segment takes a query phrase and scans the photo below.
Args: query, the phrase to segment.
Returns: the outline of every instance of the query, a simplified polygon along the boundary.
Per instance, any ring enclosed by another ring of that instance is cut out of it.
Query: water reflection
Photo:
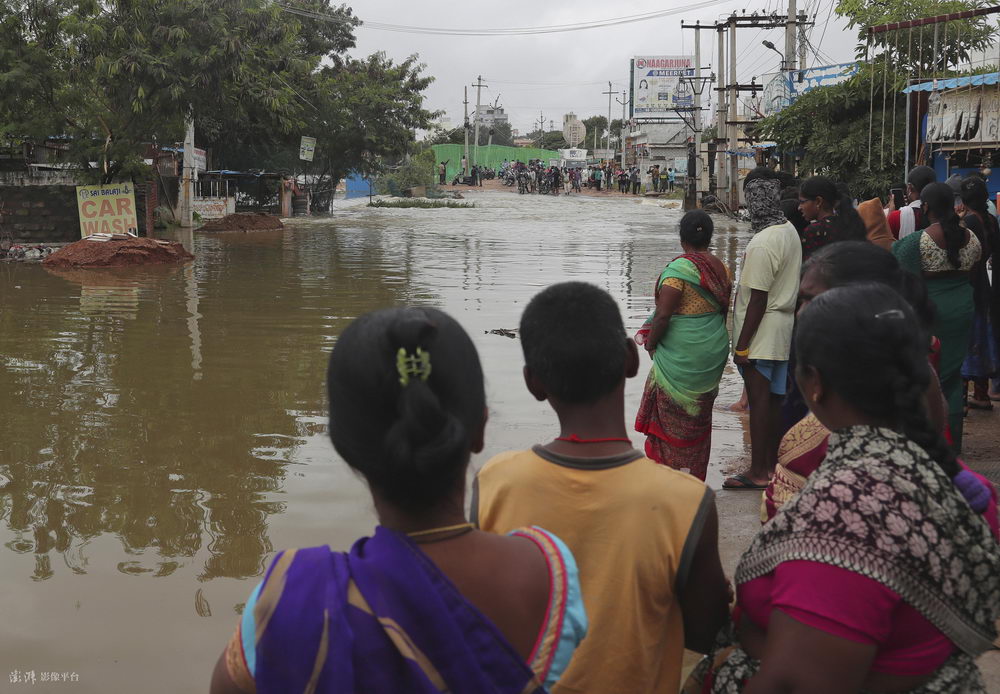
[[[324,376],[328,351],[346,325],[362,312],[399,304],[437,305],[456,316],[474,338],[484,363],[491,414],[486,450],[474,464],[503,449],[523,447],[552,434],[554,415],[528,395],[522,386],[520,343],[486,331],[517,326],[524,304],[545,284],[582,279],[607,288],[620,302],[629,329],[634,332],[652,309],[652,284],[666,262],[681,252],[676,226],[680,213],[637,202],[493,195],[479,198],[473,210],[341,210],[330,219],[298,221],[276,232],[199,234],[181,241],[194,246],[196,262],[169,268],[52,272],[38,265],[0,265],[0,556],[0,612],[12,616],[0,630],[0,648],[27,662],[44,652],[82,669],[78,645],[84,637],[123,666],[91,665],[92,680],[78,691],[125,691],[158,660],[149,655],[183,647],[196,667],[160,676],[163,692],[204,687],[206,673],[232,625],[233,616],[277,547],[327,543],[341,548],[371,528],[373,515],[365,489],[337,460],[325,435]],[[733,268],[741,232],[721,224],[712,248]],[[718,415],[716,425],[734,436],[716,436],[719,450],[741,445],[736,418]],[[28,617],[41,626],[28,638],[16,625]],[[638,402],[642,379],[633,379],[626,390],[630,402]],[[66,609],[88,614],[77,622],[67,621]],[[115,628],[93,631],[97,621]],[[143,640],[128,637],[142,627]]]

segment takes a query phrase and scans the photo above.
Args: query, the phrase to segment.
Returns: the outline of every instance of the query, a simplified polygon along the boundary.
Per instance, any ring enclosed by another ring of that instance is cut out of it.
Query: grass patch
[[[471,208],[475,206],[474,203],[463,202],[452,200],[441,200],[409,199],[381,200],[369,202],[368,207],[405,209],[412,208],[428,209],[437,208]]]

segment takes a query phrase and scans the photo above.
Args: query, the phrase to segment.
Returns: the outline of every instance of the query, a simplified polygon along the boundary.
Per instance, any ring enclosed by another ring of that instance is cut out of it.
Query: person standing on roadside
[[[900,210],[893,210],[889,212],[887,219],[891,231],[895,239],[900,240],[913,233],[922,230],[927,227],[928,223],[923,213],[920,197],[923,188],[937,181],[937,173],[929,166],[918,166],[911,169],[907,177],[906,198],[908,204]]]
[[[654,165],[649,168],[647,172],[650,176],[652,185],[653,192],[659,192],[659,165]]]
[[[633,195],[638,195],[640,190],[640,176],[639,171],[637,167],[633,167],[630,175],[631,191]]]
[[[777,462],[777,450],[780,437],[780,408],[787,389],[788,368],[802,256],[802,246],[796,229],[785,217],[780,208],[779,183],[771,169],[759,166],[745,179],[744,190],[754,236],[747,245],[736,295],[734,314],[734,361],[744,380],[750,411],[751,466],[748,472],[735,475],[723,482],[726,489],[765,489]]]
[[[599,192],[601,191],[601,184],[603,176],[603,172],[601,167],[595,168],[593,176],[594,180],[594,186],[596,191]]]
[[[443,186],[446,182],[447,163],[451,160],[446,160],[439,163],[438,169],[439,179],[439,184]]]

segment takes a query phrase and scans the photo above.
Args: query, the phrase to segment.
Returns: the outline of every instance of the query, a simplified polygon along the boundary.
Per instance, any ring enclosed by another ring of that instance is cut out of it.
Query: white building
[[[496,123],[509,123],[509,118],[502,107],[482,106],[479,118],[480,123],[488,128],[494,127]],[[474,119],[477,112],[474,112]]]
[[[662,167],[673,167],[677,158],[687,158],[689,138],[693,135],[691,129],[683,122],[674,123],[648,124],[641,123],[626,132],[626,141],[625,160],[627,165],[639,165],[644,172],[651,165],[658,164]]]

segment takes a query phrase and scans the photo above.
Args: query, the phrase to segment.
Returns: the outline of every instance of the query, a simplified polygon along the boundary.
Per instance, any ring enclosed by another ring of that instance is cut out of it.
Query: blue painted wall
[[[349,199],[361,197],[367,197],[370,193],[374,193],[374,189],[370,189],[370,181],[359,174],[351,172],[345,180],[345,184],[346,190],[345,199]]]

